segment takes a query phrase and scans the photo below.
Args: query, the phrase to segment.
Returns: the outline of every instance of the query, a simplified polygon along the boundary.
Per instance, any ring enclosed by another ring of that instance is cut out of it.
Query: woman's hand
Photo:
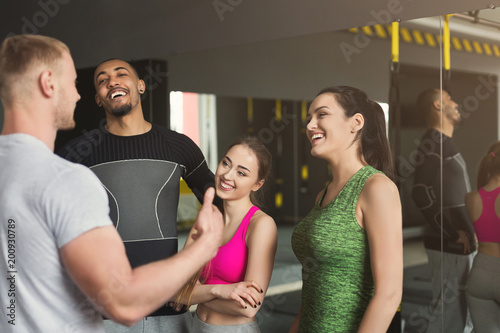
[[[245,308],[249,305],[255,308],[261,304],[260,299],[258,295],[263,292],[262,288],[254,281],[243,281],[238,283],[232,284],[222,284],[214,286],[214,292],[215,296],[219,299],[234,300],[241,304],[242,307]]]

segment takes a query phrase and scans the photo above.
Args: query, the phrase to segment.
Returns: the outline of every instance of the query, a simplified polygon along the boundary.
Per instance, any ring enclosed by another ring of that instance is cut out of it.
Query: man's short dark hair
[[[433,88],[422,91],[417,98],[417,110],[424,119],[427,124],[430,125],[431,119],[431,113],[433,106],[434,101],[438,100],[440,95],[440,89],[436,88]]]
[[[122,61],[127,63],[132,69],[137,78],[141,79],[140,78],[136,69],[131,63],[121,59],[117,58],[110,58],[103,61],[102,61],[95,67],[94,72],[98,67],[104,63],[109,61],[116,60]]]

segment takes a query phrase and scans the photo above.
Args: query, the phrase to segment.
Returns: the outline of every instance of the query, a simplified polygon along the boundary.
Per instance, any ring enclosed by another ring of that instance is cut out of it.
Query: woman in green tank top
[[[311,154],[328,162],[332,171],[332,180],[318,196],[315,205],[311,211],[297,226],[292,235],[293,251],[301,263],[303,284],[301,310],[289,332],[386,332],[401,300],[403,271],[401,206],[397,187],[386,175],[392,176],[392,156],[386,136],[384,113],[378,103],[370,100],[364,92],[352,87],[338,86],[322,90],[311,104],[308,113],[307,135],[312,145]]]

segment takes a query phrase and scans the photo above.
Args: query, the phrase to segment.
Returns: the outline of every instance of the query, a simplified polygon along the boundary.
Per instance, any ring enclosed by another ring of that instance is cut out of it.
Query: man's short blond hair
[[[60,60],[65,52],[70,53],[69,49],[66,44],[54,38],[40,35],[15,35],[5,39],[0,46],[0,99],[5,103],[10,104],[16,93],[21,93],[15,91],[15,87],[22,83],[23,76],[29,74],[29,70],[38,66],[44,65],[53,70],[58,71],[60,64]]]

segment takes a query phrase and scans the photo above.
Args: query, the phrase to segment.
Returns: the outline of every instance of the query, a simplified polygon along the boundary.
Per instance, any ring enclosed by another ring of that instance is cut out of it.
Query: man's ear
[[[138,82],[138,89],[141,94],[143,94],[145,91],[146,86],[144,81],[141,78]]]
[[[436,110],[440,111],[438,110],[441,110],[441,104],[439,100],[434,100],[433,102],[433,106]]]
[[[39,79],[39,84],[41,92],[43,95],[49,98],[54,96],[56,88],[55,85],[55,77],[52,71],[48,70],[45,70],[40,74]]]
[[[101,107],[102,104],[101,103],[99,98],[97,94],[95,96],[95,101],[98,106]]]

